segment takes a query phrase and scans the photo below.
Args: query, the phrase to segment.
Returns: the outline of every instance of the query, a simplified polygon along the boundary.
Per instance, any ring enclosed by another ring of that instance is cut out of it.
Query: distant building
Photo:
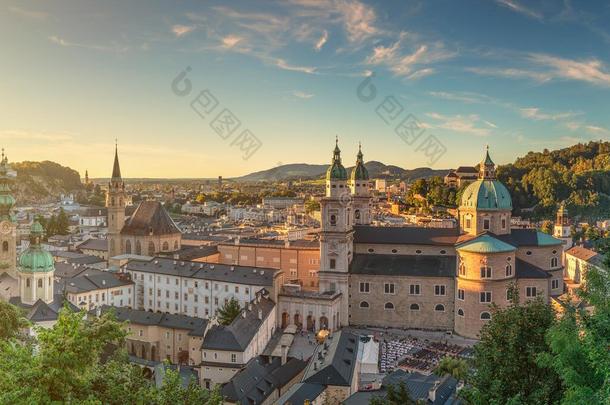
[[[554,225],[553,236],[558,239],[562,240],[564,246],[563,250],[567,250],[572,247],[573,243],[571,232],[571,222],[568,215],[568,211],[566,207],[564,202],[562,202],[558,211],[556,221]]]
[[[599,269],[603,268],[603,256],[595,251],[579,246],[575,246],[565,251],[565,275],[567,291],[572,293],[586,283],[586,279],[588,270],[593,267]]]
[[[459,166],[456,170],[452,170],[445,176],[444,181],[447,185],[454,188],[458,188],[465,184],[467,184],[476,181],[478,177],[478,172],[476,168],[468,166]]]
[[[305,202],[303,198],[295,197],[265,197],[262,202],[264,206],[270,207],[276,209],[284,209],[289,208],[295,205],[301,205]]]

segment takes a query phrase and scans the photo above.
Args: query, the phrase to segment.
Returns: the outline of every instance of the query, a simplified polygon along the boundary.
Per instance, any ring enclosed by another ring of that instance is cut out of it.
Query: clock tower
[[[8,164],[8,158],[5,156],[3,148],[0,164],[0,274],[7,273],[12,277],[16,279],[16,222],[11,210],[15,204],[15,200],[12,194],[10,186],[13,182],[14,174],[11,170]]]
[[[121,174],[118,155],[118,147],[115,147],[115,155],[112,176],[108,188],[106,200],[106,206],[108,210],[108,259],[123,253],[121,235],[121,231],[125,223],[125,216],[126,198],[125,185],[122,179]]]

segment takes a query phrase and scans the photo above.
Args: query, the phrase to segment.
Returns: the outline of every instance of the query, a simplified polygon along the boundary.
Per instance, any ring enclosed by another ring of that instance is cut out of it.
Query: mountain
[[[30,202],[45,202],[55,200],[63,193],[77,192],[83,190],[83,186],[81,182],[79,173],[71,168],[62,166],[56,163],[49,161],[38,162],[24,161],[9,164],[13,170],[17,172],[15,182],[12,186],[13,194],[19,203]]]
[[[256,172],[240,177],[233,179],[237,181],[253,182],[260,181],[280,181],[302,179],[317,179],[323,177],[329,165],[318,165],[299,163],[301,164],[290,164],[278,166],[271,169]],[[436,176],[444,176],[450,170],[444,169],[419,168],[408,170],[392,165],[386,165],[377,161],[369,161],[364,164],[367,169],[371,178],[395,178],[413,180],[421,178],[428,178]],[[354,166],[347,168],[349,174]]]

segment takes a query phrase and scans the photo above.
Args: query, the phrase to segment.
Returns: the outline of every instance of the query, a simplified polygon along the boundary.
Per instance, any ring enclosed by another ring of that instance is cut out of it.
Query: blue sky
[[[446,151],[431,166],[443,169],[478,162],[487,143],[497,163],[506,163],[531,150],[555,149],[583,141],[610,138],[610,3],[605,1],[526,1],[522,0],[416,1],[291,0],[283,1],[76,1],[4,1],[0,7],[0,43],[3,55],[0,65],[0,140],[12,161],[50,159],[97,177],[109,177],[115,137],[119,142],[123,172],[126,177],[229,177],[288,163],[328,163],[337,135],[346,165],[355,160],[358,142],[362,142],[365,159],[411,168],[430,165],[431,159],[414,144],[408,145],[394,131],[397,123],[409,115],[415,118],[426,136],[433,135]],[[241,123],[225,140],[209,125],[226,107]],[[204,89],[218,102],[214,110],[202,117],[190,105]],[[237,140],[246,129],[261,142],[261,147],[246,160]],[[189,66],[190,93],[180,97],[172,91],[172,80]],[[377,98],[365,103],[357,96],[358,85],[371,74]],[[396,119],[386,123],[376,111],[387,97],[392,97]]]

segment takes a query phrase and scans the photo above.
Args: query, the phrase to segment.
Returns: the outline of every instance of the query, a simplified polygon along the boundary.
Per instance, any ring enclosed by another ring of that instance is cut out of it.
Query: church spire
[[[480,164],[479,171],[479,178],[486,180],[491,180],[495,179],[495,164],[492,160],[489,154],[489,145],[487,145],[486,150],[486,155],[484,159]]]
[[[112,175],[112,180],[115,181],[120,181],[121,179],[121,174],[119,162],[118,153],[118,144],[115,143],[115,154],[113,170]]]
[[[333,156],[331,164],[327,171],[327,175],[326,177],[327,181],[330,180],[347,180],[347,171],[343,166],[341,162],[341,152],[338,146],[338,135],[336,141],[336,145],[333,152]]]

